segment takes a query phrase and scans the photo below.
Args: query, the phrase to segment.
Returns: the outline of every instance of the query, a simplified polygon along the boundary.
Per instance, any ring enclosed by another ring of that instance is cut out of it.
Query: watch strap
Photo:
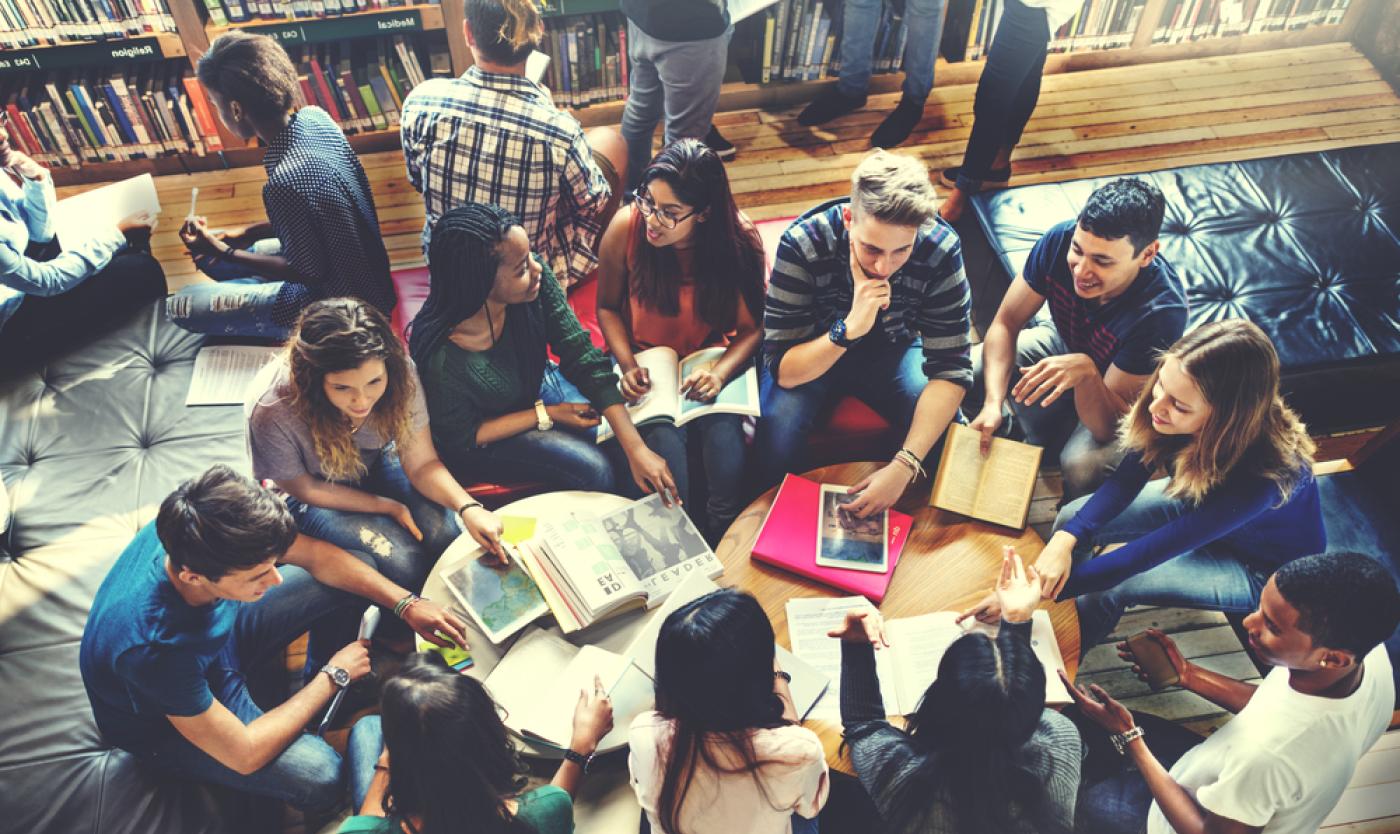
[[[594,755],[580,753],[572,749],[564,749],[564,760],[577,764],[586,773],[588,770]]]
[[[1111,735],[1110,740],[1120,755],[1126,755],[1127,747],[1131,742],[1144,736],[1146,731],[1140,726],[1133,726],[1123,733]]]

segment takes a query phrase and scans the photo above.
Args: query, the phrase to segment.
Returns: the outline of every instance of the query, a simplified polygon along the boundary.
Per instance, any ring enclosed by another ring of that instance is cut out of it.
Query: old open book
[[[930,498],[931,506],[1013,528],[1024,528],[1043,450],[1039,447],[1003,438],[993,438],[987,455],[983,456],[979,448],[980,433],[966,426],[954,423],[949,428]]]

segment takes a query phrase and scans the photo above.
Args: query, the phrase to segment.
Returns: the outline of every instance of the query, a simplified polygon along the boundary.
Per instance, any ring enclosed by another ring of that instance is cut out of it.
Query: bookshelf
[[[1288,48],[1352,39],[1372,0],[1086,0],[1079,14],[1053,35],[1045,73],[1053,73]],[[84,73],[104,77],[161,65],[192,67],[214,37],[235,28],[277,36],[290,50],[349,44],[398,34],[445,44],[451,75],[459,74],[472,64],[462,28],[464,0],[382,7],[317,18],[314,9],[337,0],[281,0],[283,7],[303,16],[231,20],[210,10],[238,1],[252,7],[254,0],[165,0],[174,31],[144,31],[132,37],[0,49],[0,106],[26,75],[37,72]],[[761,80],[767,10],[737,24],[729,53],[743,80],[731,80],[722,86],[719,109],[779,108],[803,103],[834,76],[836,49],[816,51],[827,64],[796,79]],[[108,161],[85,160],[77,166],[51,166],[57,183],[65,185],[116,179],[141,172],[178,173],[258,164],[262,152],[233,138],[215,116],[212,128],[224,150],[200,154],[190,150],[152,158]],[[982,53],[993,32],[981,18],[1001,0],[950,0],[947,26],[957,28],[965,60],[938,63],[937,85],[973,83],[980,74]],[[575,20],[607,21],[607,30],[623,30],[617,0],[539,0],[548,29],[569,28]],[[625,93],[620,59],[615,71],[598,64],[611,91],[585,104],[560,101],[585,127],[619,122]],[[398,147],[396,128],[362,130],[347,137],[357,151],[366,153]],[[897,92],[901,77],[896,67],[871,79],[871,93]],[[151,9],[161,0],[124,0],[135,9]],[[816,0],[778,0],[810,11]],[[837,21],[832,20],[827,36],[840,36]],[[839,16],[839,3],[822,14]]]

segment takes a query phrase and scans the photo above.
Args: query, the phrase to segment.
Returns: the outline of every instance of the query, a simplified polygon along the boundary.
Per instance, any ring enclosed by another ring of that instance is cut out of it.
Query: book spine
[[[194,76],[186,76],[182,80],[189,98],[190,105],[194,112],[194,118],[204,142],[210,150],[219,151],[223,149],[222,143],[211,107],[201,85]]]

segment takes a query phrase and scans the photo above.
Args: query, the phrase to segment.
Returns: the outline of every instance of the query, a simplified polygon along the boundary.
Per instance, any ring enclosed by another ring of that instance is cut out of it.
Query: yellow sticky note
[[[440,654],[451,668],[458,671],[462,671],[474,665],[474,660],[469,651],[458,647],[454,644],[447,647],[441,647],[430,643],[420,636],[416,637],[416,648],[420,651],[432,651]]]
[[[503,525],[503,540],[510,544],[515,545],[534,537],[537,522],[535,518],[529,517],[502,515],[500,519]]]

